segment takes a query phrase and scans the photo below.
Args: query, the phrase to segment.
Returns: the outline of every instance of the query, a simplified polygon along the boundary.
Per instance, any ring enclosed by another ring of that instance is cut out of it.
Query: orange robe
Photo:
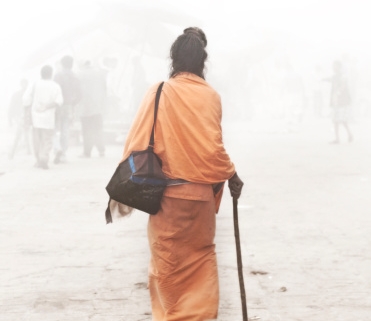
[[[170,178],[187,180],[189,184],[166,187],[160,210],[157,214],[149,216],[148,236],[151,253],[151,259],[149,271],[149,286],[152,305],[153,321],[202,321],[216,318],[218,309],[218,280],[214,240],[215,232],[215,214],[218,210],[223,188],[217,193],[213,192],[212,184],[220,183],[229,179],[235,172],[234,166],[225,150],[222,139],[221,121],[222,113],[220,96],[205,80],[193,74],[183,73],[165,82],[162,90],[155,130],[155,143],[154,150],[163,162],[163,172]],[[127,158],[131,152],[147,149],[152,127],[155,95],[159,84],[155,84],[148,91],[143,100],[126,140],[124,149],[123,160]]]

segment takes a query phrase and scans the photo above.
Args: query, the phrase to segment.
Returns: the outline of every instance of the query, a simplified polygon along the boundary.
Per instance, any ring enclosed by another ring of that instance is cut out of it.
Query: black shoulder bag
[[[110,203],[111,199],[149,214],[156,214],[159,210],[164,190],[167,185],[167,179],[162,170],[162,164],[160,159],[154,152],[154,130],[157,116],[159,100],[164,82],[162,82],[158,87],[155,100],[154,115],[154,121],[150,139],[147,150],[132,152],[128,158],[119,164],[108,184],[106,188],[110,198],[106,212],[106,223],[112,223],[112,218],[110,208]]]

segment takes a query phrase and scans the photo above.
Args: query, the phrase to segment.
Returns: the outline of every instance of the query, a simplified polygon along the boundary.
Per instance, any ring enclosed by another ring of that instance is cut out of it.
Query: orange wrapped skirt
[[[148,231],[148,236],[151,254],[151,258],[149,270],[149,286],[152,308],[153,321],[203,321],[217,318],[219,299],[219,290],[217,265],[214,240],[215,232],[215,201],[211,185],[194,184],[167,187],[162,202],[162,206],[158,214],[149,216]]]

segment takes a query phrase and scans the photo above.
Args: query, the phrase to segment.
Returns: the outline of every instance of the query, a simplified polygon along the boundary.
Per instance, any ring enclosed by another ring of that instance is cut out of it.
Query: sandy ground
[[[371,236],[371,122],[364,121],[353,124],[356,139],[352,144],[328,145],[333,136],[328,119],[302,124],[293,133],[280,123],[270,122],[224,124],[225,144],[246,186],[239,202],[240,229],[249,317],[267,321],[324,321],[369,321],[371,313]],[[43,320],[50,321],[125,321],[151,320],[149,296],[146,287],[149,254],[146,237],[147,214],[136,212],[130,217],[111,225],[105,225],[104,217],[107,195],[104,188],[121,156],[122,146],[108,146],[106,158],[79,159],[80,147],[71,147],[68,164],[54,165],[47,171],[33,168],[33,158],[20,151],[13,162],[6,161],[4,144],[0,152],[0,242],[0,320],[9,321]],[[216,239],[220,278],[220,313],[218,321],[242,321],[235,251],[231,199],[226,191],[217,220],[217,234]],[[3,143],[7,136],[2,132]]]

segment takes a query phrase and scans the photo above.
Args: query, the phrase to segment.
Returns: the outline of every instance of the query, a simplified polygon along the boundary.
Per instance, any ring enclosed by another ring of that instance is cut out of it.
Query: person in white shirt
[[[53,70],[51,66],[46,65],[41,68],[41,77],[25,94],[23,102],[25,106],[31,105],[33,132],[34,153],[36,158],[36,162],[35,166],[44,169],[48,169],[49,154],[52,148],[53,139],[55,128],[55,113],[56,107],[62,105],[63,99],[61,87],[55,82],[52,79]]]

